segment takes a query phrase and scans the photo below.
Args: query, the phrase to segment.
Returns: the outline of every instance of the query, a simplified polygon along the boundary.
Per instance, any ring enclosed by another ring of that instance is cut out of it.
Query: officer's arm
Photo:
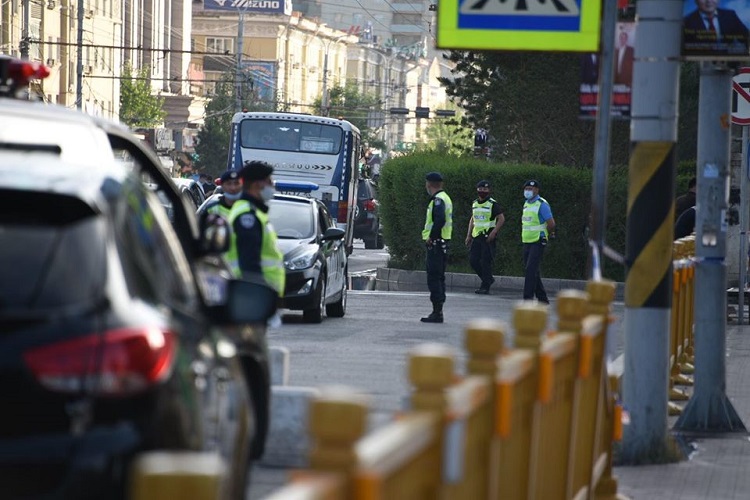
[[[243,274],[250,273],[256,274],[262,272],[260,261],[260,256],[263,232],[263,229],[256,216],[252,213],[247,213],[237,217],[232,228],[236,235],[237,254],[239,267]]]
[[[466,243],[468,244],[472,239],[472,232],[474,225],[473,219],[473,215],[471,215],[469,221],[468,228],[466,238]]]
[[[445,210],[445,203],[439,198],[434,198],[433,210],[432,214],[433,216],[433,226],[430,235],[430,239],[434,240],[442,238],[442,229],[446,223]]]
[[[555,230],[556,224],[554,219],[552,213],[550,206],[546,203],[542,203],[539,213],[540,216],[545,223],[546,224],[547,232],[550,238],[555,238]]]

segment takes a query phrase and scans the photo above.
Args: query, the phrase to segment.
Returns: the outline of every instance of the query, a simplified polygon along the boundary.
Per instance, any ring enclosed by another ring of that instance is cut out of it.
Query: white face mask
[[[273,197],[276,191],[274,187],[272,186],[264,186],[261,191],[261,198],[266,202],[270,201]]]
[[[524,196],[526,200],[531,199],[534,195],[532,190],[524,190]]]
[[[241,197],[242,193],[241,191],[237,193],[231,193],[225,192],[224,194],[224,198],[229,201],[236,201]]]

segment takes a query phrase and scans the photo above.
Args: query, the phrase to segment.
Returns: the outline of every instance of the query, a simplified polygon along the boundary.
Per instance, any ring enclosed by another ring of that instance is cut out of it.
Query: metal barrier
[[[673,246],[673,281],[670,338],[669,415],[680,415],[683,409],[674,401],[685,401],[689,399],[688,391],[675,387],[676,385],[689,386],[693,385],[693,380],[689,375],[693,373],[694,369],[692,365],[693,335],[694,268],[694,254],[695,244],[694,235],[674,241]]]
[[[310,460],[312,471],[296,477],[295,482],[268,498],[275,500],[350,499],[355,500],[552,499],[617,498],[617,483],[612,474],[612,441],[620,423],[604,361],[607,325],[615,288],[611,281],[590,282],[586,292],[565,291],[558,294],[558,332],[547,332],[547,308],[533,303],[519,303],[514,312],[515,348],[504,349],[506,328],[502,323],[488,320],[474,321],[466,327],[465,347],[468,352],[467,377],[461,378],[455,372],[455,352],[449,347],[436,344],[422,345],[410,353],[409,378],[413,387],[410,410],[387,425],[363,437],[368,406],[362,396],[342,390],[325,393],[311,404],[310,429],[314,445]]]

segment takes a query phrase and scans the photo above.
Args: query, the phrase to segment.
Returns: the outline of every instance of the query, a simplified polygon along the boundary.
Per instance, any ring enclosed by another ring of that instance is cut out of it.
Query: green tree
[[[129,126],[135,128],[151,128],[162,124],[166,113],[163,109],[163,99],[152,94],[148,69],[144,67],[134,71],[130,64],[126,64],[123,68],[120,84],[120,120]]]
[[[368,120],[374,113],[383,112],[382,104],[378,97],[375,93],[361,93],[355,83],[348,82],[344,86],[337,84],[329,89],[329,108],[327,116],[343,118],[355,125],[361,132],[363,141],[376,148],[385,148],[384,142],[378,138],[378,131],[368,126]],[[313,104],[313,109],[316,114],[326,116],[326,114],[322,108],[322,98],[316,98]]]
[[[416,145],[416,151],[433,152],[457,156],[468,155],[472,153],[473,147],[473,130],[469,127],[462,125],[461,112],[456,109],[457,117],[448,119],[439,118],[432,121],[430,125],[426,127],[423,133],[423,140]]]
[[[197,143],[195,149],[197,155],[196,166],[213,177],[218,177],[226,170],[231,130],[231,121],[237,107],[235,77],[234,71],[223,74],[219,81],[215,85],[213,94],[206,104],[204,124],[199,131]],[[247,79],[243,79],[241,89],[241,101],[242,109],[246,111],[274,111],[278,105],[278,101],[271,103],[261,101]]]

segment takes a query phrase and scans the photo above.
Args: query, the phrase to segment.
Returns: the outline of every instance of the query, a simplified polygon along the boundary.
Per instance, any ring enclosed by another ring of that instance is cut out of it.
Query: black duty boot
[[[443,323],[442,303],[433,303],[433,312],[426,317],[421,318],[421,322],[430,323]]]

